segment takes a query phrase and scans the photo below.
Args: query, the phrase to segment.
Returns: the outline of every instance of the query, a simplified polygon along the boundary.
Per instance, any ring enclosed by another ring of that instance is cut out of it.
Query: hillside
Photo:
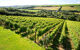
[[[26,38],[27,39],[20,37],[22,36],[18,35],[14,32],[8,29],[4,29],[4,28],[0,26],[0,50],[44,50],[44,48],[42,48],[30,40]]]
[[[22,46],[22,49],[29,49],[29,47],[35,46],[34,47],[33,49],[37,50],[36,49],[36,48],[40,49],[44,49],[42,48],[40,48],[43,47],[47,50],[47,49],[51,50],[55,49],[53,50],[57,49],[55,50],[63,50],[61,49],[68,50],[79,50],[80,48],[80,38],[79,40],[80,36],[80,22],[67,20],[52,18],[47,18],[37,17],[33,17],[23,16],[25,17],[21,16],[11,16],[1,15],[0,18],[0,22],[1,20],[0,25],[1,25],[5,28],[7,29],[3,29],[1,26],[0,30],[1,28],[1,32],[0,33],[2,33],[0,36],[1,39],[4,39],[4,40],[0,41],[1,49],[6,49],[6,46],[7,45],[10,43],[11,44],[13,44],[9,46],[10,48],[14,46],[14,43],[16,44],[17,42],[17,45],[15,45],[18,49],[19,46],[21,48]],[[37,43],[35,44],[29,40],[35,41],[33,42]],[[1,45],[5,44],[6,44],[6,45],[4,45],[5,47],[5,48]],[[7,34],[4,32],[8,32],[9,34],[5,35]],[[29,44],[25,44],[25,45],[23,44],[27,42]],[[12,38],[9,38],[9,36],[10,34],[11,36],[10,37]],[[27,47],[26,46],[26,45],[31,45]],[[24,39],[20,37],[24,37],[25,39]],[[26,42],[25,38],[26,39],[28,40]],[[9,40],[5,40],[6,39],[4,38],[8,39]],[[5,41],[9,41],[7,42],[5,43]],[[18,47],[18,43],[20,44]],[[21,40],[21,41],[19,40],[20,38]],[[8,29],[7,31],[5,30]],[[31,43],[28,42],[30,41]],[[14,40],[15,38],[15,42]],[[42,46],[40,47],[38,46]],[[11,30],[13,31],[10,31]],[[16,35],[17,34],[19,35]],[[17,41],[18,40],[20,41]],[[39,45],[36,45],[37,44]],[[31,50],[31,47],[30,49]]]
[[[2,7],[0,7],[0,50],[80,50],[80,4],[66,4],[62,5],[34,5],[30,6],[32,5],[28,6],[29,5],[19,6],[20,7],[16,6]]]

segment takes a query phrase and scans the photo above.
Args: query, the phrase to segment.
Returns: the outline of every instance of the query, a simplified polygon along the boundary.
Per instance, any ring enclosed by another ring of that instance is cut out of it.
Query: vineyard
[[[57,50],[80,50],[80,25],[79,27],[80,23],[80,22],[76,22],[67,20],[52,18],[48,18],[36,17],[28,17],[16,16],[12,16],[0,15],[0,26],[2,26],[7,29],[9,29],[13,31],[17,34],[21,35],[21,37],[25,37],[27,40],[27,38],[33,41],[40,46],[46,48],[44,49]]]

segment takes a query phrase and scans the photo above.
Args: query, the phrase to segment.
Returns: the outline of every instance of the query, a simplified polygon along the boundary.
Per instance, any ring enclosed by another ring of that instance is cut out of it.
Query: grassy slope
[[[80,6],[76,6],[72,7],[68,6],[64,6],[63,5],[62,10],[76,10],[80,11]]]
[[[21,38],[20,36],[9,30],[5,29],[2,27],[0,27],[0,50],[43,50],[45,49],[38,46],[38,45],[28,39]]]

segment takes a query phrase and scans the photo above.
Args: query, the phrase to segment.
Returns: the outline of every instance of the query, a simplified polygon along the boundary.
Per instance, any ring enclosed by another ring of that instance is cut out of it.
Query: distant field
[[[27,39],[22,38],[18,35],[11,31],[3,28],[4,27],[0,27],[0,50],[43,50],[43,49],[33,42],[26,38]]]
[[[76,6],[72,7],[68,6],[64,6],[63,5],[62,10],[80,10],[80,6]]]
[[[58,10],[60,8],[58,7],[36,7],[33,9],[41,9],[52,10]]]
[[[32,12],[37,12],[41,10],[35,10],[23,9],[18,9],[21,10]]]
[[[62,5],[62,10],[76,10],[80,11],[80,6],[70,5],[71,6],[67,5]],[[39,6],[41,7],[36,7],[33,9],[41,9],[52,10],[57,10],[61,7],[59,6],[53,6],[49,7],[43,6]]]

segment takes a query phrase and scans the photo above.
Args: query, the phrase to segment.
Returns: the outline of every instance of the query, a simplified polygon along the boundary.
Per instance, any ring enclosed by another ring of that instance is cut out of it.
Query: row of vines
[[[51,18],[47,18],[33,17],[28,17],[16,16],[12,16],[0,15],[0,25],[3,26],[5,27],[3,28],[11,29],[11,30],[16,32],[16,34],[19,34],[23,37],[29,38],[30,39],[36,43],[41,46],[43,46],[48,49],[57,49],[58,50],[60,48],[67,49],[65,50],[70,50],[74,49],[79,50],[80,44],[80,38],[79,40],[80,34],[80,28],[79,30],[80,27],[79,26],[80,22],[76,22],[70,21],[59,19]]]

